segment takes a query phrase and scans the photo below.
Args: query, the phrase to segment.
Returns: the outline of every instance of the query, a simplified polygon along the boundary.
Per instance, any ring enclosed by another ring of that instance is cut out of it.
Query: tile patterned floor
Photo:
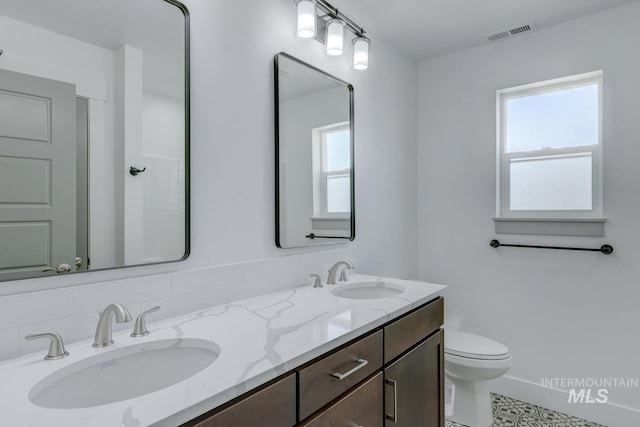
[[[602,425],[584,420],[571,416],[500,395],[492,394],[492,399],[494,419],[493,427],[607,427]],[[447,420],[444,427],[465,427],[465,426]]]

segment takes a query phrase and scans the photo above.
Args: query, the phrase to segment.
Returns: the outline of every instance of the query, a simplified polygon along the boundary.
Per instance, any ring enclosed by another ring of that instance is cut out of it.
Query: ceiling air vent
[[[526,33],[530,32],[536,29],[533,24],[529,24],[517,27],[508,30],[495,33],[487,37],[490,42],[494,42],[514,37]]]

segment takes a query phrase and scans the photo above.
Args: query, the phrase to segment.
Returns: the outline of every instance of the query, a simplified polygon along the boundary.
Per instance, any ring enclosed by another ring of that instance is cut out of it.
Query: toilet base
[[[471,427],[490,427],[493,422],[493,418],[489,385],[488,381],[464,381],[450,377],[447,378],[455,384],[455,398],[454,411],[452,416],[447,418],[451,421]]]

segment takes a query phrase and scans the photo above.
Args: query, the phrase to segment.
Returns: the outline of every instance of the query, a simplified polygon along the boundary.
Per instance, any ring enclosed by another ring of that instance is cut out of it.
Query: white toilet
[[[463,332],[446,329],[445,334],[445,377],[455,385],[455,400],[453,416],[448,417],[452,421],[472,427],[490,427],[493,421],[488,381],[502,376],[510,369],[512,361],[509,350],[505,345],[481,336]]]

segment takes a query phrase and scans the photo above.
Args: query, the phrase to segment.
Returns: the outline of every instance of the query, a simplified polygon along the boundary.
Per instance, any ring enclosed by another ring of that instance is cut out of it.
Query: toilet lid
[[[462,357],[477,359],[493,360],[506,359],[509,355],[509,349],[505,345],[487,338],[469,333],[450,330],[445,330],[445,353]]]

